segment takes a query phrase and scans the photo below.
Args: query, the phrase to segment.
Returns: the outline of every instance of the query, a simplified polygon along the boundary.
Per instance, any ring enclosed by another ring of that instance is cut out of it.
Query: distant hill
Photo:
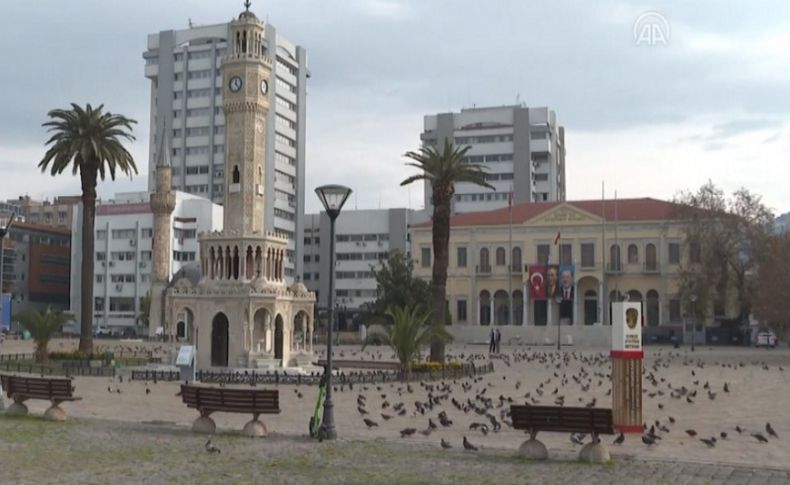
[[[786,232],[790,232],[790,212],[786,212],[788,213],[783,214],[776,218],[774,223],[775,231],[778,233]]]

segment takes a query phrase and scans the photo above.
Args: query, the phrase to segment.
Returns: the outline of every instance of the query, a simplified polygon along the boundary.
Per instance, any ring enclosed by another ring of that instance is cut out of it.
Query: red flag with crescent
[[[534,300],[545,300],[547,296],[546,295],[545,276],[546,278],[546,266],[538,265],[531,265],[528,267],[529,275],[529,290],[530,298]]]

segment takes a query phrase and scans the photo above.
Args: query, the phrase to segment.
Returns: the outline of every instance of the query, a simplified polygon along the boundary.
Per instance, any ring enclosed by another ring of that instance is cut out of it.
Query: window
[[[431,267],[431,248],[429,247],[425,247],[421,248],[421,265],[423,268],[427,268]]]
[[[549,262],[550,247],[549,244],[538,244],[536,249],[537,251],[537,263],[540,265],[547,265]]]
[[[96,260],[99,261],[105,261],[106,259],[106,253],[104,252],[96,252]]]
[[[195,261],[195,252],[183,251],[173,251],[173,260],[183,262]]]
[[[511,270],[515,272],[520,272],[522,265],[522,253],[520,247],[514,247],[512,250],[511,266]]]
[[[671,322],[681,322],[681,301],[678,299],[669,299],[669,318]]]
[[[105,230],[99,230],[97,231],[96,232],[96,240],[106,240],[107,238],[107,231]]]
[[[479,272],[490,272],[490,267],[489,250],[486,248],[481,248],[479,255]]]
[[[97,274],[96,277],[96,283],[103,283],[104,279],[104,275],[100,274]]]
[[[530,134],[530,139],[535,140],[545,140],[548,134],[547,132],[541,132],[531,131]]]
[[[676,242],[670,242],[668,245],[668,256],[669,264],[674,264],[676,265],[680,263],[680,244]]]
[[[109,298],[110,306],[109,310],[112,312],[135,312],[135,302],[134,298],[124,298],[120,297],[114,298]]]
[[[457,247],[457,266],[460,267],[467,267],[467,248],[462,246],[458,246],[460,247]]]
[[[648,270],[657,270],[657,258],[656,247],[653,243],[648,243],[645,249],[645,268]]]
[[[548,181],[548,174],[546,173],[535,173],[534,176],[534,180],[537,181]]]
[[[141,231],[141,238],[152,238],[153,233],[152,228],[142,228]]]
[[[594,267],[595,263],[594,244],[592,243],[581,243],[581,267]]]
[[[152,251],[141,251],[140,256],[140,260],[143,261],[151,261],[152,259]]]
[[[112,230],[112,239],[134,239],[136,236],[136,229],[119,229],[117,230]]]
[[[467,321],[467,300],[457,300],[457,308],[456,317],[459,322]]]
[[[610,248],[610,267],[615,270],[620,270],[621,261],[620,248],[618,244],[613,244]]]
[[[111,252],[111,261],[131,261],[135,260],[135,252]]]
[[[498,247],[496,251],[495,256],[496,265],[498,266],[502,266],[506,264],[506,253],[504,248],[502,247]]]
[[[94,309],[95,311],[99,311],[103,310],[104,306],[104,298],[102,297],[95,297],[94,300]]]
[[[572,244],[560,244],[559,248],[560,264],[567,265],[572,264]]]
[[[634,244],[629,244],[627,252],[628,264],[639,264],[639,254],[638,247]]]

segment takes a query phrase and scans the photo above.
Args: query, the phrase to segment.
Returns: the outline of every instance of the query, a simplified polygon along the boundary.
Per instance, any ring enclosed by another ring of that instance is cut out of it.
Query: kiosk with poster
[[[622,433],[642,433],[643,429],[642,408],[642,365],[643,357],[641,323],[642,319],[640,302],[612,302],[612,380],[613,414],[614,427]]]

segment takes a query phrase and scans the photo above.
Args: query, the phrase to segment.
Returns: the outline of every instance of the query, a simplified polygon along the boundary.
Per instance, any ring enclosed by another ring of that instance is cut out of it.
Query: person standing
[[[495,334],[496,334],[495,339],[495,351],[498,355],[500,353],[501,333],[499,329],[497,327]]]
[[[495,350],[496,342],[495,337],[495,333],[493,329],[491,329],[489,335],[489,353],[493,353]]]

